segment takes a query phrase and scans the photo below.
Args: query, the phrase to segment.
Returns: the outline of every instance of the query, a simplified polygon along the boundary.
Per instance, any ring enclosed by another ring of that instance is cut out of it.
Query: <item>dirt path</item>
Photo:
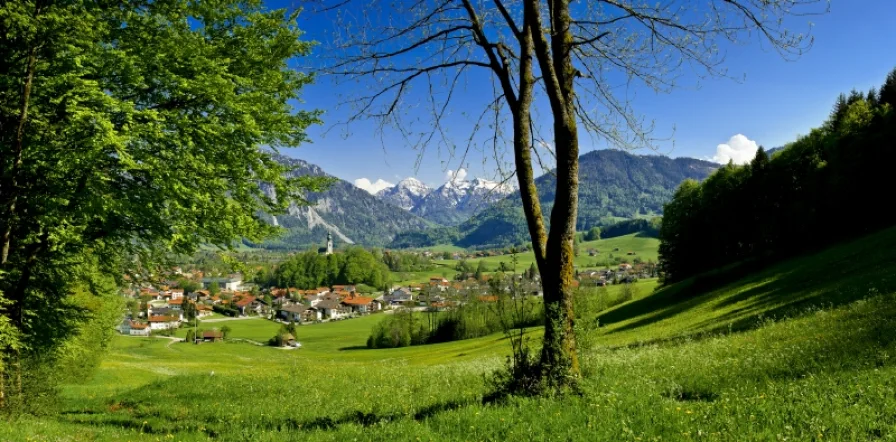
[[[200,323],[206,323],[223,322],[240,320],[261,319],[265,319],[259,316],[247,316],[245,317],[236,317],[222,318],[208,319],[206,320],[200,319]]]
[[[120,335],[120,336],[136,338],[148,338],[167,339],[171,341],[166,345],[166,347],[170,347],[173,343],[183,341],[183,339],[178,337],[160,336],[144,336],[124,335]]]

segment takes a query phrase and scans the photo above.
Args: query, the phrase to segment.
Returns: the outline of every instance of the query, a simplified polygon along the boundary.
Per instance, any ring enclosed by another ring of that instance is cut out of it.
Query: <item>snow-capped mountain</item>
[[[401,181],[394,186],[383,189],[375,194],[377,198],[394,206],[399,207],[428,220],[444,225],[456,225],[466,220],[490,204],[503,198],[514,190],[511,186],[483,179],[466,180],[458,178],[452,179],[436,189],[431,188],[416,178],[411,177]]]
[[[432,189],[422,182],[413,177],[409,177],[401,181],[394,186],[381,190],[375,194],[377,198],[406,210],[410,211],[418,204],[429,194],[431,193]]]
[[[514,190],[511,186],[479,178],[470,181],[464,180],[451,180],[428,194],[417,204],[410,211],[415,214],[429,220],[445,225],[458,225],[491,204],[505,197]]]
[[[307,206],[290,206],[287,213],[273,217],[268,215],[270,222],[284,228],[285,232],[279,237],[257,245],[264,247],[291,249],[301,249],[311,245],[323,245],[328,233],[332,234],[338,248],[348,244],[358,244],[368,246],[381,246],[389,242],[398,233],[412,229],[424,229],[430,225],[426,221],[378,199],[374,196],[343,180],[336,180],[330,187],[321,192],[313,192],[305,195],[311,204]],[[301,160],[277,155],[276,160],[295,168],[288,176],[330,176],[320,167]],[[268,185],[261,183],[262,190],[271,198],[276,198],[275,190]]]

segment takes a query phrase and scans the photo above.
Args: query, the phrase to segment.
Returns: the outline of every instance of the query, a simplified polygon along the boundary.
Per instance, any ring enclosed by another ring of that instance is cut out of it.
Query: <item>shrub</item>
[[[426,333],[422,326],[424,321],[415,319],[415,315],[409,311],[400,311],[383,320],[374,327],[368,340],[368,347],[373,348],[392,348],[409,346],[414,342],[425,342],[426,338]]]
[[[625,302],[631,301],[636,296],[638,291],[636,287],[633,283],[627,282],[623,283],[621,288],[619,297],[620,303]]]
[[[227,316],[234,317],[238,316],[238,310],[222,305],[213,305],[212,308],[214,312]]]

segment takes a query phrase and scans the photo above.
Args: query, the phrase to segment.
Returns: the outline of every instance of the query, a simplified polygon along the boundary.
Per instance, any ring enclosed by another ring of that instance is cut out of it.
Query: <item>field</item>
[[[614,263],[613,258],[619,257],[631,262],[636,258],[646,261],[650,260],[656,262],[658,258],[657,252],[659,241],[655,238],[645,237],[638,234],[631,234],[624,236],[602,240],[584,242],[579,245],[580,254],[575,259],[575,264],[581,269],[613,267]],[[427,282],[431,276],[445,276],[450,279],[456,272],[457,260],[435,259],[436,268],[430,271],[416,272],[393,272],[393,283],[400,285]],[[479,262],[484,261],[487,271],[492,272],[498,269],[501,262],[505,263],[509,268],[512,264],[512,259],[510,255],[501,255],[488,257],[470,259],[466,261],[475,269]],[[534,255],[530,252],[517,254],[517,271],[522,271],[528,268],[534,261]],[[594,256],[589,256],[589,251],[593,249],[597,252]],[[435,251],[444,251],[442,247],[437,247]],[[627,252],[635,252],[629,256]]]
[[[42,416],[23,416],[0,427],[0,440],[674,440],[890,440],[896,436],[896,228],[818,253],[786,261],[716,289],[697,279],[651,291],[652,281],[642,282],[638,297],[582,321],[597,321],[601,326],[583,340],[581,395],[547,398],[514,398],[498,404],[484,404],[485,376],[500,366],[509,346],[500,335],[444,344],[385,350],[361,349],[376,316],[301,327],[297,333],[303,349],[281,350],[241,343],[192,345],[147,338],[118,337],[95,377],[80,385],[65,385],[58,412]],[[265,338],[276,326],[259,319],[228,322],[236,336]]]

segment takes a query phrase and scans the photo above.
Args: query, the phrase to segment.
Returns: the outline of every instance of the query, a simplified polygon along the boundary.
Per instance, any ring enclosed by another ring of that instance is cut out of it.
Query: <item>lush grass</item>
[[[659,239],[647,237],[639,233],[612,238],[593,241],[582,242],[579,246],[580,252],[580,256],[576,258],[576,263],[582,266],[593,262],[600,266],[604,264],[610,255],[621,257],[631,262],[634,258],[638,257],[644,261],[651,260],[655,262],[658,260]],[[588,249],[594,249],[601,252],[593,257],[587,256]],[[626,254],[631,251],[636,253],[632,257]],[[617,248],[620,250],[614,252]]]
[[[642,290],[633,300],[602,313],[594,347],[582,350],[582,396],[510,400],[506,403],[485,405],[480,401],[486,390],[482,375],[498,367],[509,346],[499,335],[438,345],[382,350],[359,350],[377,316],[303,327],[297,332],[306,348],[288,351],[242,344],[189,345],[142,338],[118,338],[96,376],[82,385],[65,386],[61,413],[38,417],[23,417],[0,426],[0,440],[234,440],[684,440],[863,440],[896,438],[896,281],[896,228],[830,250],[785,262],[740,281],[709,291],[697,291],[693,281],[654,291]],[[240,333],[261,333],[262,320],[230,321],[231,328],[242,322]],[[643,281],[643,290],[655,282]]]
[[[427,247],[420,250],[426,250],[430,251],[434,253],[452,252],[462,252],[466,250],[462,247],[457,246],[450,244],[440,244],[433,246]]]
[[[813,306],[836,307],[856,300],[896,291],[896,229],[889,230],[814,254],[783,262],[724,287],[708,292],[700,288],[699,279],[692,279],[660,290],[648,297],[618,307],[601,315],[599,319],[602,325],[600,341],[608,345],[628,345],[635,342],[665,340],[703,333],[753,328],[767,318],[780,318],[799,313],[801,309]]]

